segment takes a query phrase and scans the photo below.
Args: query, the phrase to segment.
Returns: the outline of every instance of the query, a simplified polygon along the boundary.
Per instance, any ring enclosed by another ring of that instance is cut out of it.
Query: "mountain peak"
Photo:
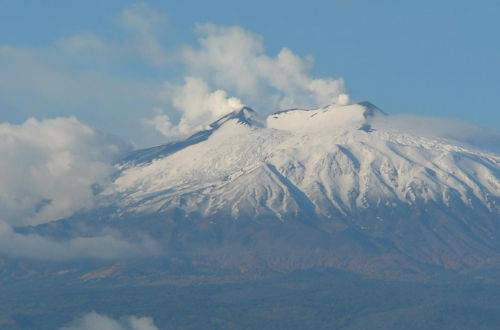
[[[263,127],[264,125],[262,121],[254,110],[244,105],[241,109],[233,111],[223,116],[210,124],[204,129],[193,134],[185,139],[145,149],[135,151],[120,161],[119,166],[123,166],[125,165],[131,166],[149,163],[156,159],[166,157],[180,150],[207,140],[212,134],[217,129],[229,121],[234,120],[241,124],[256,127]]]
[[[364,114],[366,118],[372,117],[378,115],[387,115],[385,112],[372,103],[368,101],[361,101],[356,103],[354,103],[361,106],[366,109]]]
[[[262,122],[257,112],[249,107],[245,106],[240,109],[229,113],[223,116],[209,125],[211,129],[215,129],[219,127],[225,123],[230,120],[237,120],[238,123],[243,124],[250,126],[262,126]]]
[[[325,130],[327,133],[330,129],[341,130],[362,130],[366,132],[374,131],[369,124],[372,118],[379,115],[386,115],[383,111],[368,101],[364,101],[347,105],[331,104],[322,108],[316,109],[293,109],[281,110],[271,114],[263,120],[256,111],[249,107],[245,106],[239,109],[226,114],[205,127],[205,129],[195,133],[185,139],[146,149],[135,151],[119,163],[123,164],[136,165],[152,162],[150,161],[167,156],[189,146],[205,141],[217,130],[225,124],[231,121],[235,121],[239,124],[251,127],[264,128],[266,127],[280,130],[301,132],[308,131],[318,131]]]

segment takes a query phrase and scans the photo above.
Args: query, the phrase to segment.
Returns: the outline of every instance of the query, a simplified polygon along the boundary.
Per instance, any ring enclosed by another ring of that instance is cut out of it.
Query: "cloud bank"
[[[126,316],[119,319],[115,319],[95,312],[91,312],[86,314],[79,318],[73,321],[68,325],[59,329],[62,330],[156,330],[160,329],[154,324],[153,318],[148,317]]]
[[[71,215],[76,211],[93,205],[93,184],[106,180],[112,169],[112,162],[129,149],[126,144],[114,137],[99,132],[71,117],[42,120],[30,119],[19,125],[0,123],[0,172],[4,174],[0,176],[0,212],[3,220],[14,226],[39,224]]]
[[[143,237],[140,241],[132,242],[126,240],[116,233],[105,233],[100,236],[82,237],[78,237],[60,241],[50,239],[37,234],[21,234],[16,232],[10,225],[5,222],[0,221],[0,255],[16,258],[46,260],[66,260],[78,258],[87,258],[108,260],[117,259],[126,259],[150,256],[159,256],[162,252],[161,247],[154,241],[148,237]]]
[[[55,240],[36,234],[20,234],[13,227],[41,224],[73,215],[77,211],[94,207],[94,184],[106,185],[113,170],[113,162],[132,148],[117,138],[95,130],[72,117],[43,120],[30,119],[19,125],[0,122],[0,173],[0,217],[0,255],[17,258],[26,258],[48,260],[65,260],[75,258],[118,259],[160,255],[162,250],[158,243],[145,236],[133,241],[128,241],[117,233],[108,231],[96,236],[75,237],[64,240]]]

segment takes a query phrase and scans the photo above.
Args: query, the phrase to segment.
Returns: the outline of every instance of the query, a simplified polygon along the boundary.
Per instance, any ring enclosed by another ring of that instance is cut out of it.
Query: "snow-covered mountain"
[[[397,128],[380,109],[367,102],[343,106],[333,105],[314,110],[296,109],[277,112],[261,119],[250,107],[228,114],[192,136],[184,140],[134,152],[118,164],[111,183],[96,196],[98,205],[95,210],[35,228],[38,233],[63,238],[74,234],[92,236],[107,230],[118,231],[130,239],[139,239],[143,233],[160,243],[170,266],[180,261],[205,269],[228,269],[244,271],[255,269],[290,270],[314,267],[333,267],[369,274],[395,275],[419,273],[431,269],[466,269],[492,265],[500,268],[500,156],[447,139],[415,134]],[[153,275],[158,269],[147,271]]]
[[[500,157],[441,139],[416,136],[377,124],[385,114],[370,103],[364,102],[345,106],[334,105],[314,110],[294,109],[275,113],[262,120],[249,107],[230,114],[211,124],[209,128],[183,141],[136,152],[118,165],[119,170],[112,185],[101,194],[103,204],[111,204],[119,208],[119,212],[144,214],[164,212],[181,208],[185,213],[203,217],[224,213],[234,218],[251,217],[273,217],[286,221],[289,216],[304,216],[330,218],[353,215],[364,209],[375,208],[387,209],[433,203],[452,208],[462,207],[496,213],[500,211]]]

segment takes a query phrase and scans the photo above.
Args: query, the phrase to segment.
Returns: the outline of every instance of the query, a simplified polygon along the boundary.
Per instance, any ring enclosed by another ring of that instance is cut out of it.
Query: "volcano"
[[[445,138],[417,135],[385,124],[389,116],[368,101],[347,105],[331,105],[317,109],[294,109],[276,112],[264,118],[248,107],[228,114],[187,139],[133,152],[117,164],[110,184],[97,189],[95,209],[82,212],[70,218],[35,227],[29,230],[55,239],[81,235],[89,236],[110,228],[133,240],[142,235],[149,235],[162,246],[162,258],[212,270],[261,271],[288,271],[318,267],[330,267],[367,274],[411,274],[441,269],[464,270],[498,265],[500,255],[500,156]]]

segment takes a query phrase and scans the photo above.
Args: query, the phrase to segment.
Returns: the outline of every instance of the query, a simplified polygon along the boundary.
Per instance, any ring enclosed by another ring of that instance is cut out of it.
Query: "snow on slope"
[[[484,209],[493,212],[500,212],[500,157],[441,139],[417,136],[389,128],[381,129],[377,128],[377,118],[386,115],[370,103],[364,102],[345,106],[334,105],[314,110],[295,109],[271,114],[263,124],[254,112],[247,108],[228,115],[211,125],[207,130],[179,143],[142,152],[118,165],[117,176],[113,184],[100,194],[101,203],[117,205],[122,213],[147,213],[166,212],[177,208],[203,216],[225,213],[234,217],[271,215],[284,219],[289,215],[316,215],[327,217],[334,215],[347,215],[360,209],[371,207],[395,207],[402,204],[409,205],[432,202],[450,206],[458,203],[467,207]]]

